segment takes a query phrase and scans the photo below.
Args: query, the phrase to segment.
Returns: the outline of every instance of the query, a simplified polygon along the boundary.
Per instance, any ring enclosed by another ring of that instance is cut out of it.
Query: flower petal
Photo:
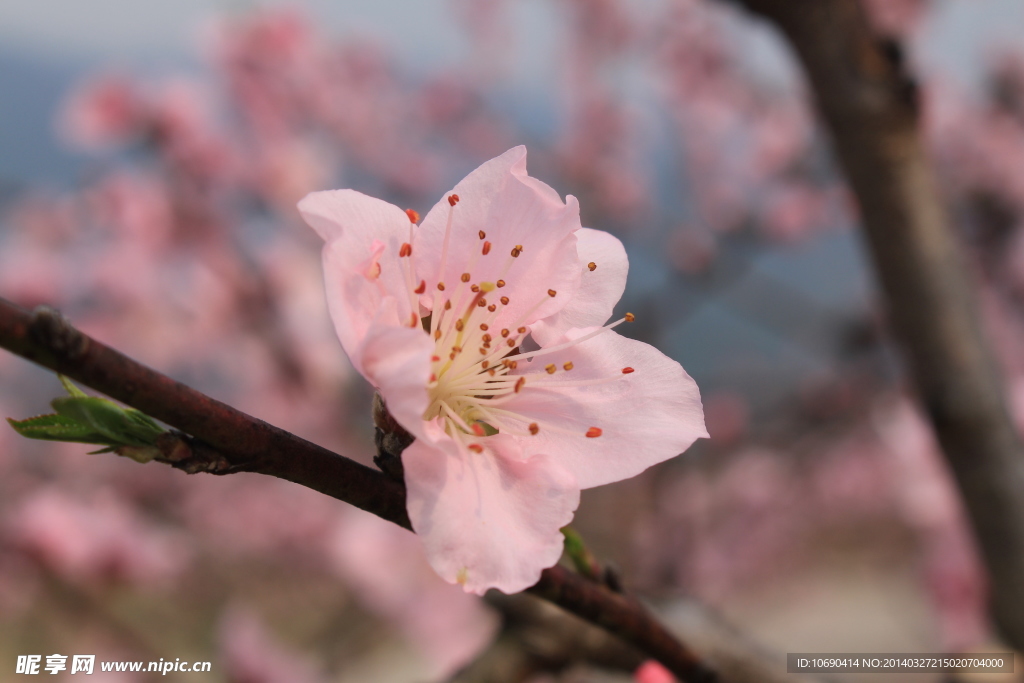
[[[420,327],[415,328],[377,324],[371,326],[364,338],[363,347],[359,351],[360,364],[359,368],[366,379],[378,389],[392,417],[415,437],[422,438],[425,434],[423,415],[429,404],[427,385],[430,372],[430,357],[433,351],[433,343]],[[388,298],[384,305],[393,305],[393,299]]]
[[[569,349],[533,358],[529,363],[520,362],[516,375],[530,373],[522,391],[502,406],[504,422],[525,433],[531,422],[541,425],[536,435],[517,437],[526,453],[547,452],[572,473],[584,489],[632,477],[649,467],[681,453],[698,438],[707,437],[698,387],[680,365],[650,345],[608,331]],[[583,386],[557,386],[571,381],[617,378],[610,382]],[[575,339],[590,330],[573,329],[567,336]],[[558,371],[550,376],[541,368],[553,363]],[[593,428],[599,428],[600,435],[590,439],[585,435]],[[568,361],[573,363],[571,372],[561,370]],[[545,430],[545,423],[555,428]]]
[[[393,317],[378,323],[396,326],[409,325],[414,309],[415,300],[408,288],[399,254],[403,243],[409,240],[410,224],[407,214],[395,206],[352,190],[337,190],[311,193],[297,205],[306,222],[326,241],[323,253],[325,284],[330,313],[343,347],[356,367],[360,367],[360,350],[371,321],[379,317],[382,299],[390,296],[396,300]]]
[[[423,540],[429,561],[441,577],[452,583],[461,583],[466,591],[481,594],[494,587],[508,594],[520,591],[536,583],[542,570],[555,564],[562,554],[563,540],[560,529],[570,522],[579,501],[579,489],[572,475],[545,454],[522,459],[514,439],[499,435],[479,440],[486,447],[483,453],[467,451],[448,438],[433,446],[418,440],[402,453],[408,494],[408,511],[414,530]]]
[[[607,232],[585,228],[576,231],[581,277],[580,286],[576,293],[561,310],[555,314],[533,324],[531,330],[532,337],[542,345],[551,345],[569,329],[604,325],[611,316],[614,307],[624,292],[628,270],[628,259],[621,241]],[[592,262],[595,266],[593,271],[588,267]]]
[[[448,287],[459,286],[462,273],[470,273],[472,283],[506,281],[505,287],[493,293],[494,300],[505,294],[510,301],[499,313],[494,325],[500,327],[512,327],[527,324],[556,312],[571,299],[579,285],[575,231],[580,229],[578,202],[570,195],[564,203],[554,190],[542,182],[527,175],[525,147],[517,147],[485,163],[471,173],[453,189],[459,202],[452,209],[446,196],[432,208],[417,231],[416,253],[419,277],[426,280],[430,292],[440,279]],[[452,230],[443,274],[441,268],[447,222],[450,211],[452,215]],[[510,254],[517,245],[522,246],[520,255],[513,259]],[[490,242],[488,254],[483,254],[484,242]]]

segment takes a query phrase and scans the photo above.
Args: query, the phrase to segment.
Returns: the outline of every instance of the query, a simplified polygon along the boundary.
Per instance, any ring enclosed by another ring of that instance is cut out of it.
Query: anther
[[[505,282],[504,280],[500,279],[496,281],[496,286],[500,288],[504,287],[506,283]]]
[[[489,366],[489,361],[485,360],[480,363],[482,369],[486,370]]]
[[[472,430],[475,435],[482,437],[486,435],[484,428],[478,423],[473,423],[471,427]]]
[[[500,298],[500,302],[504,305],[508,305],[510,300],[507,296],[503,296],[501,297]]]
[[[516,369],[518,364],[517,361],[511,360],[513,361],[505,361],[508,368],[508,369],[512,370]]]
[[[626,322],[633,322],[635,321],[635,317],[632,313],[628,312],[627,312],[624,317]]]
[[[496,305],[494,304],[492,304],[487,306],[488,311],[493,312],[496,310]]]
[[[537,423],[531,423],[529,426],[529,430],[532,435],[536,435],[539,431],[539,427]]]
[[[445,290],[445,286],[443,282],[439,282],[437,285],[437,289],[440,291],[444,291]]]
[[[555,364],[550,364],[545,367],[546,372],[549,374],[553,374],[555,373],[557,368]]]
[[[493,377],[497,374],[496,373],[495,369],[492,368],[487,370],[489,376]]]
[[[466,272],[468,273],[463,273],[461,276],[461,281],[465,283],[469,282],[471,278],[471,277],[470,273]]]
[[[470,287],[470,290],[475,293],[476,293],[480,291],[480,287],[475,284]]]
[[[433,355],[431,358],[432,362],[438,362],[440,361],[440,357],[436,355]]]
[[[444,306],[444,310],[450,310],[452,306],[451,301],[447,299]]]
[[[411,222],[414,224],[418,223],[420,219],[418,212],[413,209],[406,209],[405,212]]]
[[[481,297],[477,303],[478,308],[479,307],[485,307],[487,304],[486,299]]]
[[[483,453],[484,450],[482,446],[476,443],[467,445],[470,450],[476,453]]]
[[[519,393],[525,384],[525,377],[520,377],[517,381],[514,387],[514,393]]]
[[[454,207],[460,200],[458,194],[452,194],[447,197],[450,206]]]
[[[483,347],[482,347],[478,349],[480,354],[486,356],[489,352],[487,348]]]
[[[434,335],[435,340],[439,340],[441,336],[441,331],[442,330],[439,329],[435,330]]]
[[[515,345],[515,340],[510,338],[510,339],[507,340],[507,345],[510,347],[514,347]]]
[[[524,326],[522,326],[517,329],[518,334],[524,334],[527,332],[527,328]]]
[[[413,328],[417,326],[419,319],[416,313],[412,312],[410,315],[410,321],[409,326]]]
[[[432,383],[437,381],[437,375],[432,373],[429,378],[428,383]]]
[[[481,323],[480,326],[479,326],[482,331],[487,331],[489,328],[487,324],[485,323]]]
[[[511,251],[511,255],[513,258],[517,258],[521,254],[521,250],[517,248],[513,248]]]
[[[568,371],[572,370],[574,366],[572,362],[567,362],[563,364],[563,370]]]
[[[506,328],[501,330],[501,336],[504,337],[508,337],[510,333],[509,329]]]
[[[630,367],[625,367],[623,368],[622,369],[622,374],[630,374],[634,372],[634,368]]]
[[[426,288],[426,284],[424,280],[421,280],[420,284],[419,285],[414,291],[414,293],[418,294],[422,294],[424,293]]]
[[[456,330],[461,332],[464,328],[464,323],[462,319],[461,318],[455,321],[455,328]]]
[[[596,427],[590,427],[586,433],[587,438],[593,438],[600,437],[603,433],[601,429]]]
[[[591,271],[592,271],[596,270],[597,266],[598,265],[594,262],[589,262],[587,268]]]
[[[411,256],[412,252],[412,248],[411,244],[407,243],[403,243],[400,248],[399,257],[406,257]]]
[[[484,333],[486,334],[482,335],[482,340],[485,342],[490,342],[492,339],[491,335]]]
[[[550,297],[555,297],[557,293],[555,290],[551,289],[549,289],[548,292],[547,292]]]
[[[515,245],[515,249],[521,252],[523,251],[523,245],[519,244],[517,245]]]
[[[486,238],[486,233],[482,230],[481,229],[478,233],[480,239],[483,240]]]
[[[492,247],[491,242],[487,241],[485,241],[482,248],[482,255],[488,255]]]

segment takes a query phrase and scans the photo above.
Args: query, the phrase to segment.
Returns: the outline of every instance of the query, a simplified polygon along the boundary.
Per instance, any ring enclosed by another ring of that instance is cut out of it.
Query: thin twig
[[[141,364],[80,332],[56,311],[42,306],[32,313],[0,298],[0,347],[64,375],[143,412],[185,433],[164,440],[165,460],[185,470],[225,474],[242,471],[266,474],[295,482],[354,505],[404,527],[411,528],[405,508],[405,491],[401,482],[230,407]],[[700,683],[719,680],[700,658],[661,624],[638,602],[557,566],[544,571],[539,582],[529,591],[615,634],[663,664],[684,682]]]

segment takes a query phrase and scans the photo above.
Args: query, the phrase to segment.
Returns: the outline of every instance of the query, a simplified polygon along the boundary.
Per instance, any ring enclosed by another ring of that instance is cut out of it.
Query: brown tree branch
[[[1008,643],[1020,650],[1024,642],[1024,449],[1005,406],[1004,392],[977,316],[977,305],[961,253],[934,180],[921,137],[916,85],[905,69],[898,44],[874,34],[859,0],[739,0],[742,5],[774,22],[785,35],[803,65],[823,119],[832,136],[837,155],[855,195],[893,329],[902,346],[910,372],[965,501],[991,581],[991,607],[995,622]]]
[[[219,475],[243,471],[262,473],[292,481],[354,505],[406,528],[411,528],[405,509],[405,491],[401,484],[378,472],[250,416],[156,372],[80,332],[54,310],[42,306],[32,313],[0,298],[0,346],[35,363],[65,375],[168,424],[186,434],[173,433],[160,441],[164,461],[190,472],[205,471]],[[683,681],[696,683],[719,680],[700,658],[654,618],[638,601],[614,592],[556,565],[544,571],[539,582],[529,591],[618,636],[660,662]]]

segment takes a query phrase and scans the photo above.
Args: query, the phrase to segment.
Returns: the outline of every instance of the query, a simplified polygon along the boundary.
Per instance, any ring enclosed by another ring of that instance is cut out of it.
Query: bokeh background
[[[86,332],[158,369],[278,426],[366,463],[373,456],[369,387],[348,365],[326,317],[316,236],[298,218],[294,202],[311,190],[350,187],[423,212],[473,167],[517,144],[527,144],[531,174],[580,199],[584,225],[611,231],[626,243],[632,267],[622,308],[638,315],[626,333],[654,344],[683,364],[701,387],[711,439],[630,481],[585,492],[576,525],[597,555],[671,620],[699,601],[775,651],[961,651],[996,646],[985,613],[985,581],[955,488],[911,396],[885,326],[852,204],[788,51],[772,31],[723,0],[460,0],[276,3],[6,1],[0,8],[0,295],[23,306],[56,305]],[[28,442],[4,426],[0,431],[0,680],[12,679],[17,654],[96,654],[99,659],[214,661],[213,673],[188,678],[243,683],[443,680],[490,643],[500,624],[496,611],[433,577],[412,535],[310,490],[257,475],[195,476],[110,455],[87,455],[88,446]],[[1024,5],[1014,0],[871,0],[865,4],[881,34],[900,38],[923,89],[927,140],[983,301],[983,317],[1003,363],[1013,409],[1024,425],[1024,44]],[[18,419],[41,414],[61,391],[55,376],[0,353],[0,414]],[[628,676],[580,666],[535,681],[628,680]],[[111,681],[150,680],[120,672]]]

